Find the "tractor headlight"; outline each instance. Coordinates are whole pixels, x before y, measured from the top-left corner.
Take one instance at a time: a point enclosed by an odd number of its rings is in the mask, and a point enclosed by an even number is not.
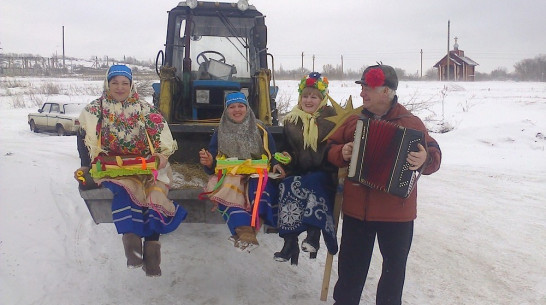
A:
[[[196,0],[188,0],[186,1],[187,5],[191,8],[189,9],[193,9],[197,7],[198,1]]]
[[[237,5],[238,9],[242,11],[246,11],[248,9],[249,5],[248,0],[239,0],[237,3]]]
[[[210,94],[209,90],[196,90],[196,103],[199,104],[209,104],[210,102]]]

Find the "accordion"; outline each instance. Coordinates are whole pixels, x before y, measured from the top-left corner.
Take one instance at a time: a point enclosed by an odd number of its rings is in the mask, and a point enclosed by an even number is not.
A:
[[[424,133],[420,131],[403,127],[387,121],[368,119],[358,119],[356,126],[353,150],[347,176],[349,180],[358,182],[369,187],[380,190],[399,197],[405,198],[409,196],[418,177],[418,171],[409,170],[410,165],[406,160],[410,151],[418,151],[417,143],[421,143],[425,147]]]

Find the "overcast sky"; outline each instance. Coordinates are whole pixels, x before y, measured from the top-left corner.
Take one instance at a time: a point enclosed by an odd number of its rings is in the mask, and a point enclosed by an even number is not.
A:
[[[478,63],[477,71],[487,73],[502,66],[510,72],[518,61],[546,53],[546,0],[460,0],[456,1],[430,0],[403,1],[399,0],[250,0],[267,18],[269,52],[275,56],[275,68],[293,69],[301,66],[302,52],[305,68],[313,69],[313,54],[315,70],[321,71],[324,64],[340,65],[342,55],[344,68],[356,70],[379,61],[401,68],[412,74],[421,70],[421,48],[423,71],[428,70],[447,53],[447,23],[451,21],[451,50],[457,35],[459,47],[470,58]],[[1,0],[0,8],[0,53],[25,53],[49,57],[55,54],[62,55],[62,26],[65,34],[65,56],[83,58],[110,56],[117,59],[129,56],[142,60],[154,60],[158,51],[164,47],[166,33],[167,11],[177,5],[178,1],[155,0],[75,1],[47,0]]]

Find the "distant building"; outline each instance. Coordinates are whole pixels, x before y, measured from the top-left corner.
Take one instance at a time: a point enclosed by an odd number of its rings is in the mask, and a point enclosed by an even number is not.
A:
[[[438,69],[438,78],[441,82],[443,80],[466,81],[474,81],[475,71],[475,66],[479,65],[474,61],[468,57],[464,56],[464,51],[459,50],[459,46],[457,42],[457,36],[455,39],[454,50],[449,51],[449,68],[448,65],[447,54],[438,62],[433,67]],[[449,72],[449,78],[448,75],[448,70]]]

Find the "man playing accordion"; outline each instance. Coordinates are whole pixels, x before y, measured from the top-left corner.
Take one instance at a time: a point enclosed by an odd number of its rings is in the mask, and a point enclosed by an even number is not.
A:
[[[334,288],[333,297],[337,304],[349,305],[359,303],[369,268],[376,236],[383,259],[382,272],[377,289],[376,304],[401,304],[407,259],[412,241],[414,221],[416,214],[417,189],[416,184],[407,198],[402,198],[369,186],[346,179],[344,183],[342,208],[343,216],[342,234],[338,262],[338,280]],[[398,103],[396,92],[398,80],[395,70],[391,66],[380,64],[365,68],[361,80],[355,82],[363,87],[360,95],[363,100],[362,114],[349,117],[329,139],[328,161],[341,168],[349,166],[353,152],[353,145],[356,126],[359,119],[384,120],[406,128],[423,131],[426,147],[418,143],[416,151],[409,152],[406,161],[410,170],[417,170],[421,173],[427,175],[434,173],[439,169],[441,161],[441,153],[438,143],[429,135],[423,122]]]

